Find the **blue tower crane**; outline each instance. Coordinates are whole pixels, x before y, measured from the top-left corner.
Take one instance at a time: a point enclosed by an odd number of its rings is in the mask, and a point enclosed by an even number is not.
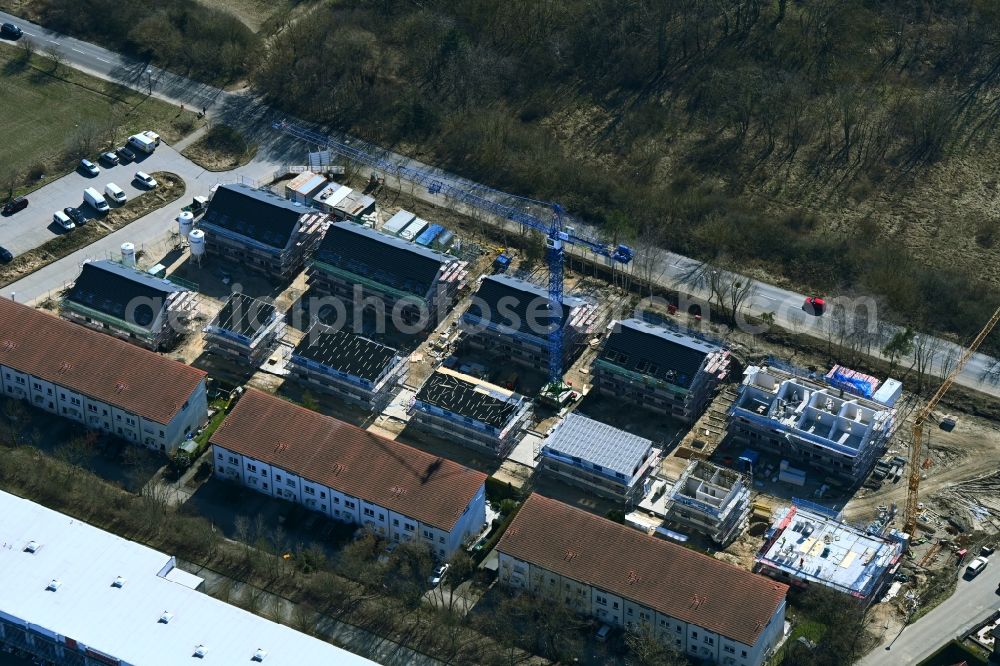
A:
[[[548,288],[549,302],[554,305],[557,322],[562,313],[565,251],[564,244],[568,243],[585,247],[596,254],[610,258],[613,262],[628,264],[634,257],[632,249],[625,245],[611,246],[576,235],[572,229],[564,224],[564,210],[557,204],[530,200],[473,183],[454,184],[447,182],[429,168],[396,163],[379,155],[388,155],[384,149],[355,140],[355,146],[286,121],[277,121],[271,127],[289,135],[334,152],[349,160],[415,185],[427,188],[429,194],[442,195],[478,210],[541,232],[546,238],[546,254],[549,275]],[[564,339],[562,326],[556,323],[548,333],[549,371],[549,384],[543,389],[542,398],[557,399],[566,391],[562,379],[562,366]],[[526,206],[516,206],[506,202],[520,201],[532,207],[543,206],[551,211],[549,219],[543,219],[528,211]]]

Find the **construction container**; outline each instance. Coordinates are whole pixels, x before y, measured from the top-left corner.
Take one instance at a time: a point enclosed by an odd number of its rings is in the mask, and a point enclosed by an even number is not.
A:
[[[419,245],[426,247],[429,247],[432,243],[444,230],[442,226],[437,224],[433,224],[428,227],[416,237],[414,242]]]
[[[416,218],[400,232],[399,236],[405,240],[412,241],[416,238],[429,226],[429,222],[420,218]]]
[[[381,230],[385,234],[397,235],[416,218],[416,215],[405,210],[400,210],[389,219],[383,226]]]

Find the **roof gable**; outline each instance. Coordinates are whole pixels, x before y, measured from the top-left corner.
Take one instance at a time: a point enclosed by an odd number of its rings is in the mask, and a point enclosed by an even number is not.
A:
[[[149,329],[159,314],[166,310],[168,295],[184,290],[170,282],[108,260],[84,263],[80,273],[65,298],[70,302],[122,320],[129,324]]]
[[[341,222],[330,226],[316,253],[316,259],[352,273],[373,279],[381,283],[422,297],[428,293],[444,266],[454,261],[452,257],[367,228],[351,222]]]
[[[508,331],[513,331],[539,336],[547,335],[551,326],[557,321],[563,326],[574,305],[578,303],[578,299],[564,298],[561,317],[557,318],[553,313],[554,307],[549,298],[547,291],[527,281],[504,275],[491,275],[483,279],[472,300],[467,314],[490,322]]]
[[[242,184],[226,184],[218,187],[200,224],[209,224],[238,234],[277,249],[283,249],[289,246],[294,235],[298,230],[300,217],[310,211],[300,205],[267,192],[254,189]]]
[[[719,350],[715,346],[684,334],[638,320],[632,319],[616,322],[614,330],[606,341],[600,354],[601,359],[637,373],[661,379],[682,388],[689,387],[709,354]]]

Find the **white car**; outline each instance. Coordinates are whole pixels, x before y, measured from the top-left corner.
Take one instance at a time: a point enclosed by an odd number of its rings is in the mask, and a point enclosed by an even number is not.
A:
[[[149,189],[156,188],[158,184],[156,180],[148,174],[142,171],[137,171],[134,176],[134,180]]]
[[[71,218],[63,211],[58,211],[53,214],[53,221],[65,231],[69,231],[75,229],[75,225]]]
[[[442,581],[447,573],[450,567],[449,563],[444,563],[436,568],[430,577],[429,582],[432,587],[439,585]]]
[[[965,576],[967,579],[971,579],[975,577],[985,569],[988,563],[987,559],[981,556],[973,559],[967,567]]]

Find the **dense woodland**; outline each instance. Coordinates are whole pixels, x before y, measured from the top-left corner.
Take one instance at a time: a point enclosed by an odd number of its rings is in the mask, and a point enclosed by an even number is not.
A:
[[[41,16],[55,28],[97,37],[201,76],[237,78],[247,74],[267,101],[303,118],[322,121],[516,193],[559,202],[576,215],[602,225],[610,239],[653,238],[668,248],[816,292],[877,294],[898,320],[964,338],[979,328],[999,301],[1000,272],[982,269],[1000,260],[995,179],[981,175],[997,168],[1000,156],[995,146],[1000,68],[1000,4],[991,0],[430,0],[365,0],[314,3],[311,11],[260,36],[191,0],[140,0],[110,9],[109,0],[41,0]],[[979,180],[977,191],[965,193],[969,172]]]

